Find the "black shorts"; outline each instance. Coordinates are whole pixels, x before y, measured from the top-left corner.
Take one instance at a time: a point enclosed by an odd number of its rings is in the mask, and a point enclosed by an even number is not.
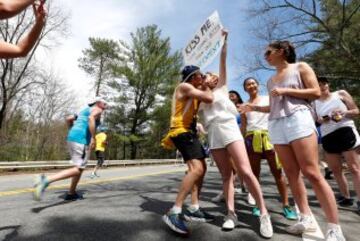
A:
[[[206,157],[204,149],[196,135],[190,132],[186,132],[180,134],[175,137],[172,137],[171,139],[176,147],[180,152],[182,155],[185,162],[189,160],[196,159],[202,160]]]
[[[104,154],[104,152],[102,151],[97,151],[95,152],[97,160],[97,164],[98,166],[102,166],[104,162],[104,157],[105,159]]]
[[[352,128],[353,127],[342,127],[322,137],[322,142],[323,148],[326,152],[336,154],[336,153],[340,153],[351,150],[351,149],[355,148],[355,145],[357,140],[354,132]]]

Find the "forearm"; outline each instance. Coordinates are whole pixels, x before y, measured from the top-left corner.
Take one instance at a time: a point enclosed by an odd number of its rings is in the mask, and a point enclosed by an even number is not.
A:
[[[91,136],[91,138],[95,138],[96,132],[95,118],[93,117],[89,117],[89,129]]]
[[[34,0],[0,0],[0,19],[5,19],[14,16],[23,10],[28,6],[33,3],[34,3]]]
[[[40,35],[44,26],[45,22],[46,21],[37,21],[31,30],[25,38],[24,38],[18,43],[19,51],[18,53],[19,57],[24,56],[26,56],[34,46]]]
[[[221,86],[226,84],[227,73],[226,68],[227,49],[227,41],[226,38],[222,48],[220,57],[219,76],[219,81],[218,86]]]
[[[297,98],[310,100],[314,100],[319,98],[320,96],[320,89],[316,88],[301,89],[297,89],[290,88],[286,89],[286,93],[285,95],[291,96]]]
[[[344,116],[348,118],[354,118],[358,117],[360,113],[358,108],[356,108],[354,109],[348,110],[344,112]]]
[[[265,113],[269,113],[270,111],[270,106],[258,106],[254,105],[253,107],[252,105],[252,111],[262,112]]]

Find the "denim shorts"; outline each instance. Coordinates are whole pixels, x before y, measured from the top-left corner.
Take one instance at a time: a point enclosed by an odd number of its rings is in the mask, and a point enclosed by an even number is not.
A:
[[[280,118],[279,119],[269,120],[268,128],[269,132],[270,140],[272,144],[289,144],[293,141],[307,137],[314,133],[317,133],[315,123],[311,113],[309,109],[302,109],[304,110],[299,110],[289,116]]]

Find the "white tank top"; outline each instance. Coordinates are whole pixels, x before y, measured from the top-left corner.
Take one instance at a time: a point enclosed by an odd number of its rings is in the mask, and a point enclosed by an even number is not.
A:
[[[246,122],[247,124],[246,131],[265,130],[268,130],[268,122],[269,114],[255,111],[251,111],[253,112],[247,112],[246,115]],[[267,96],[260,96],[260,100],[257,106],[268,106],[269,104],[269,97]]]
[[[332,111],[337,110],[346,111],[348,107],[344,104],[339,95],[338,92],[332,92],[330,98],[326,100],[315,100],[315,108],[318,118],[325,116],[327,116],[331,117]],[[348,126],[353,127],[355,127],[354,121],[351,119],[345,117],[338,122],[331,120],[322,124],[320,127],[321,132],[322,136],[324,136],[342,127]]]
[[[198,113],[200,117],[205,128],[208,129],[211,123],[222,123],[232,119],[236,120],[236,115],[238,115],[238,111],[233,103],[229,98],[228,89],[226,85],[218,88],[213,91],[214,101],[210,104],[208,104],[201,102]]]

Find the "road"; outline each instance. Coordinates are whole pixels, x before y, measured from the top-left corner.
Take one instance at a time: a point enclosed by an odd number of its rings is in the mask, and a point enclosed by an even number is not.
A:
[[[190,240],[204,241],[235,240],[263,240],[258,233],[258,220],[250,214],[252,209],[246,202],[246,195],[237,194],[236,199],[236,206],[240,224],[234,231],[226,232],[221,230],[225,207],[223,203],[213,203],[209,200],[218,194],[221,189],[221,181],[217,168],[209,167],[204,184],[201,200],[201,205],[208,211],[217,217],[213,223],[188,223],[192,234],[186,238],[176,235],[162,223],[161,217],[173,204],[179,183],[186,169],[183,165],[167,165],[163,166],[150,166],[106,169],[99,172],[101,178],[89,179],[90,170],[85,172],[78,190],[84,195],[85,199],[66,203],[62,198],[68,186],[68,181],[56,183],[46,191],[44,198],[41,202],[32,201],[31,188],[33,175],[27,174],[0,176],[0,240],[35,241],[47,240],[56,241],[64,240],[69,241],[88,240],[92,241],[113,240],[121,241]],[[267,205],[270,211],[274,229],[274,235],[272,240],[285,241],[320,241],[326,226],[322,213],[312,191],[308,190],[312,211],[321,229],[317,233],[301,236],[288,235],[283,229],[292,222],[284,218],[281,213],[281,206],[273,178],[269,174],[268,168],[263,164],[262,186]],[[355,213],[354,208],[340,209],[340,218],[345,235],[348,241],[358,241],[360,236],[360,216]],[[335,189],[334,181],[330,182]]]

